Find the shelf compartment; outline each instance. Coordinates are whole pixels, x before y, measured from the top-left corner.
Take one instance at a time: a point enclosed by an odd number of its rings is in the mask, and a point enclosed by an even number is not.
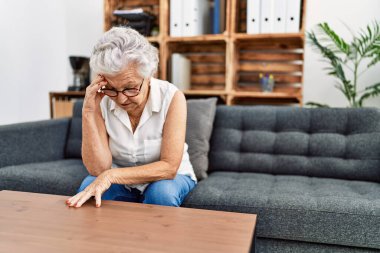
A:
[[[238,0],[231,0],[233,3],[233,10],[235,11],[234,18],[235,16],[234,23],[234,27],[232,27],[232,32],[235,33],[241,33],[246,34],[247,32],[247,1],[245,0],[244,1]],[[306,0],[301,0],[300,23],[300,33],[304,33],[305,22],[306,6]],[[280,33],[285,35],[285,36],[289,35],[286,33]]]
[[[206,22],[206,27],[205,31],[202,31],[204,35],[197,35],[193,37],[211,36],[211,37],[216,36],[222,36],[228,34],[228,28],[230,20],[229,16],[230,14],[230,0],[220,1],[220,14],[219,18],[220,22],[220,29],[219,33],[215,34],[214,33],[213,29],[215,1],[213,0],[201,0],[208,3],[209,8],[207,13],[203,13],[201,17],[193,17],[199,21],[204,18],[204,22]],[[163,1],[167,1],[167,6],[168,6],[166,19],[168,20],[168,31],[167,36],[174,41],[177,41],[177,38],[181,41],[181,38],[192,38],[192,37],[171,37],[171,31],[170,16],[171,5],[170,5],[173,0],[161,0]],[[187,0],[180,3],[185,5],[185,2],[192,2]],[[186,19],[182,16],[183,20],[187,23]],[[185,11],[191,11],[189,8]],[[205,17],[204,14],[208,14]],[[187,8],[190,6],[185,6]],[[224,4],[224,7],[221,5]],[[181,0],[174,0],[179,1]]]
[[[160,0],[116,0],[118,1],[112,0],[104,0],[104,30],[107,31],[113,27],[118,25],[123,24],[122,19],[118,18],[117,16],[113,15],[113,11],[116,10],[131,9],[138,8],[142,8],[146,12],[151,14],[156,17],[153,23],[153,27],[159,27],[160,21]]]
[[[251,97],[272,98],[280,98],[293,100],[302,102],[303,65],[304,56],[303,53],[303,41],[296,36],[292,37],[280,38],[273,37],[269,38],[258,38],[252,41],[244,40],[237,40],[235,52],[236,71],[236,75],[233,86],[235,91],[244,91],[248,93],[234,93],[234,96],[250,94]],[[260,74],[264,74],[273,75],[275,83],[274,91],[270,93],[262,93],[260,83]]]
[[[216,95],[220,95],[220,91],[225,91],[226,75],[226,42],[222,41],[200,41],[197,43],[187,41],[178,43],[173,41],[174,42],[168,43],[168,61],[170,64],[170,56],[174,53],[180,53],[190,60],[191,64],[191,88],[186,92],[195,92],[204,90],[211,94],[216,91]],[[169,66],[168,73],[169,78],[171,75],[171,71]]]

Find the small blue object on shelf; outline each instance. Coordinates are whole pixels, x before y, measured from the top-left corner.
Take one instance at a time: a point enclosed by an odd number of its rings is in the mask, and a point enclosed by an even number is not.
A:
[[[274,81],[274,76],[271,74],[266,74],[264,76],[261,72],[260,75],[259,74],[261,88],[263,92],[273,92],[275,82]]]
[[[213,27],[213,34],[217,34],[221,33],[220,24],[220,0],[215,0],[214,3]]]

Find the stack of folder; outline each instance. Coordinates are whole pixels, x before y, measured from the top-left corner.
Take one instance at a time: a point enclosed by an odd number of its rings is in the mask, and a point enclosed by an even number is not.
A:
[[[300,27],[301,11],[301,0],[247,0],[247,34],[274,33],[295,33],[299,32]]]
[[[195,36],[209,33],[210,19],[210,5],[209,1],[205,0],[170,0],[170,36],[174,37],[191,36]]]
[[[180,90],[184,91],[190,89],[191,83],[191,62],[185,55],[178,53],[173,53],[171,56],[171,83],[172,83],[177,86]]]

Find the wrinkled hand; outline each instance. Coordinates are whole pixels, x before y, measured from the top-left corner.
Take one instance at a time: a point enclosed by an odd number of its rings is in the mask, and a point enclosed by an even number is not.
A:
[[[101,174],[89,185],[81,192],[70,198],[70,199],[66,200],[66,204],[70,207],[80,207],[89,199],[93,196],[95,197],[96,203],[96,207],[100,207],[101,205],[101,197],[104,192],[109,189],[111,185],[110,175],[109,171],[111,170],[106,170]]]
[[[105,76],[99,75],[98,75],[86,89],[86,91],[84,101],[83,110],[88,111],[94,111],[98,109],[99,109],[99,105],[102,99],[105,95],[103,93],[99,92],[98,92],[100,88],[108,83],[104,77]]]

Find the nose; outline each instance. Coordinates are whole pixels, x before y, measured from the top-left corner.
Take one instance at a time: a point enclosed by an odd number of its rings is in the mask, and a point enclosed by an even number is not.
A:
[[[126,100],[127,102],[129,98],[120,92],[119,92],[116,98],[117,102],[121,103],[122,104],[126,102]]]

